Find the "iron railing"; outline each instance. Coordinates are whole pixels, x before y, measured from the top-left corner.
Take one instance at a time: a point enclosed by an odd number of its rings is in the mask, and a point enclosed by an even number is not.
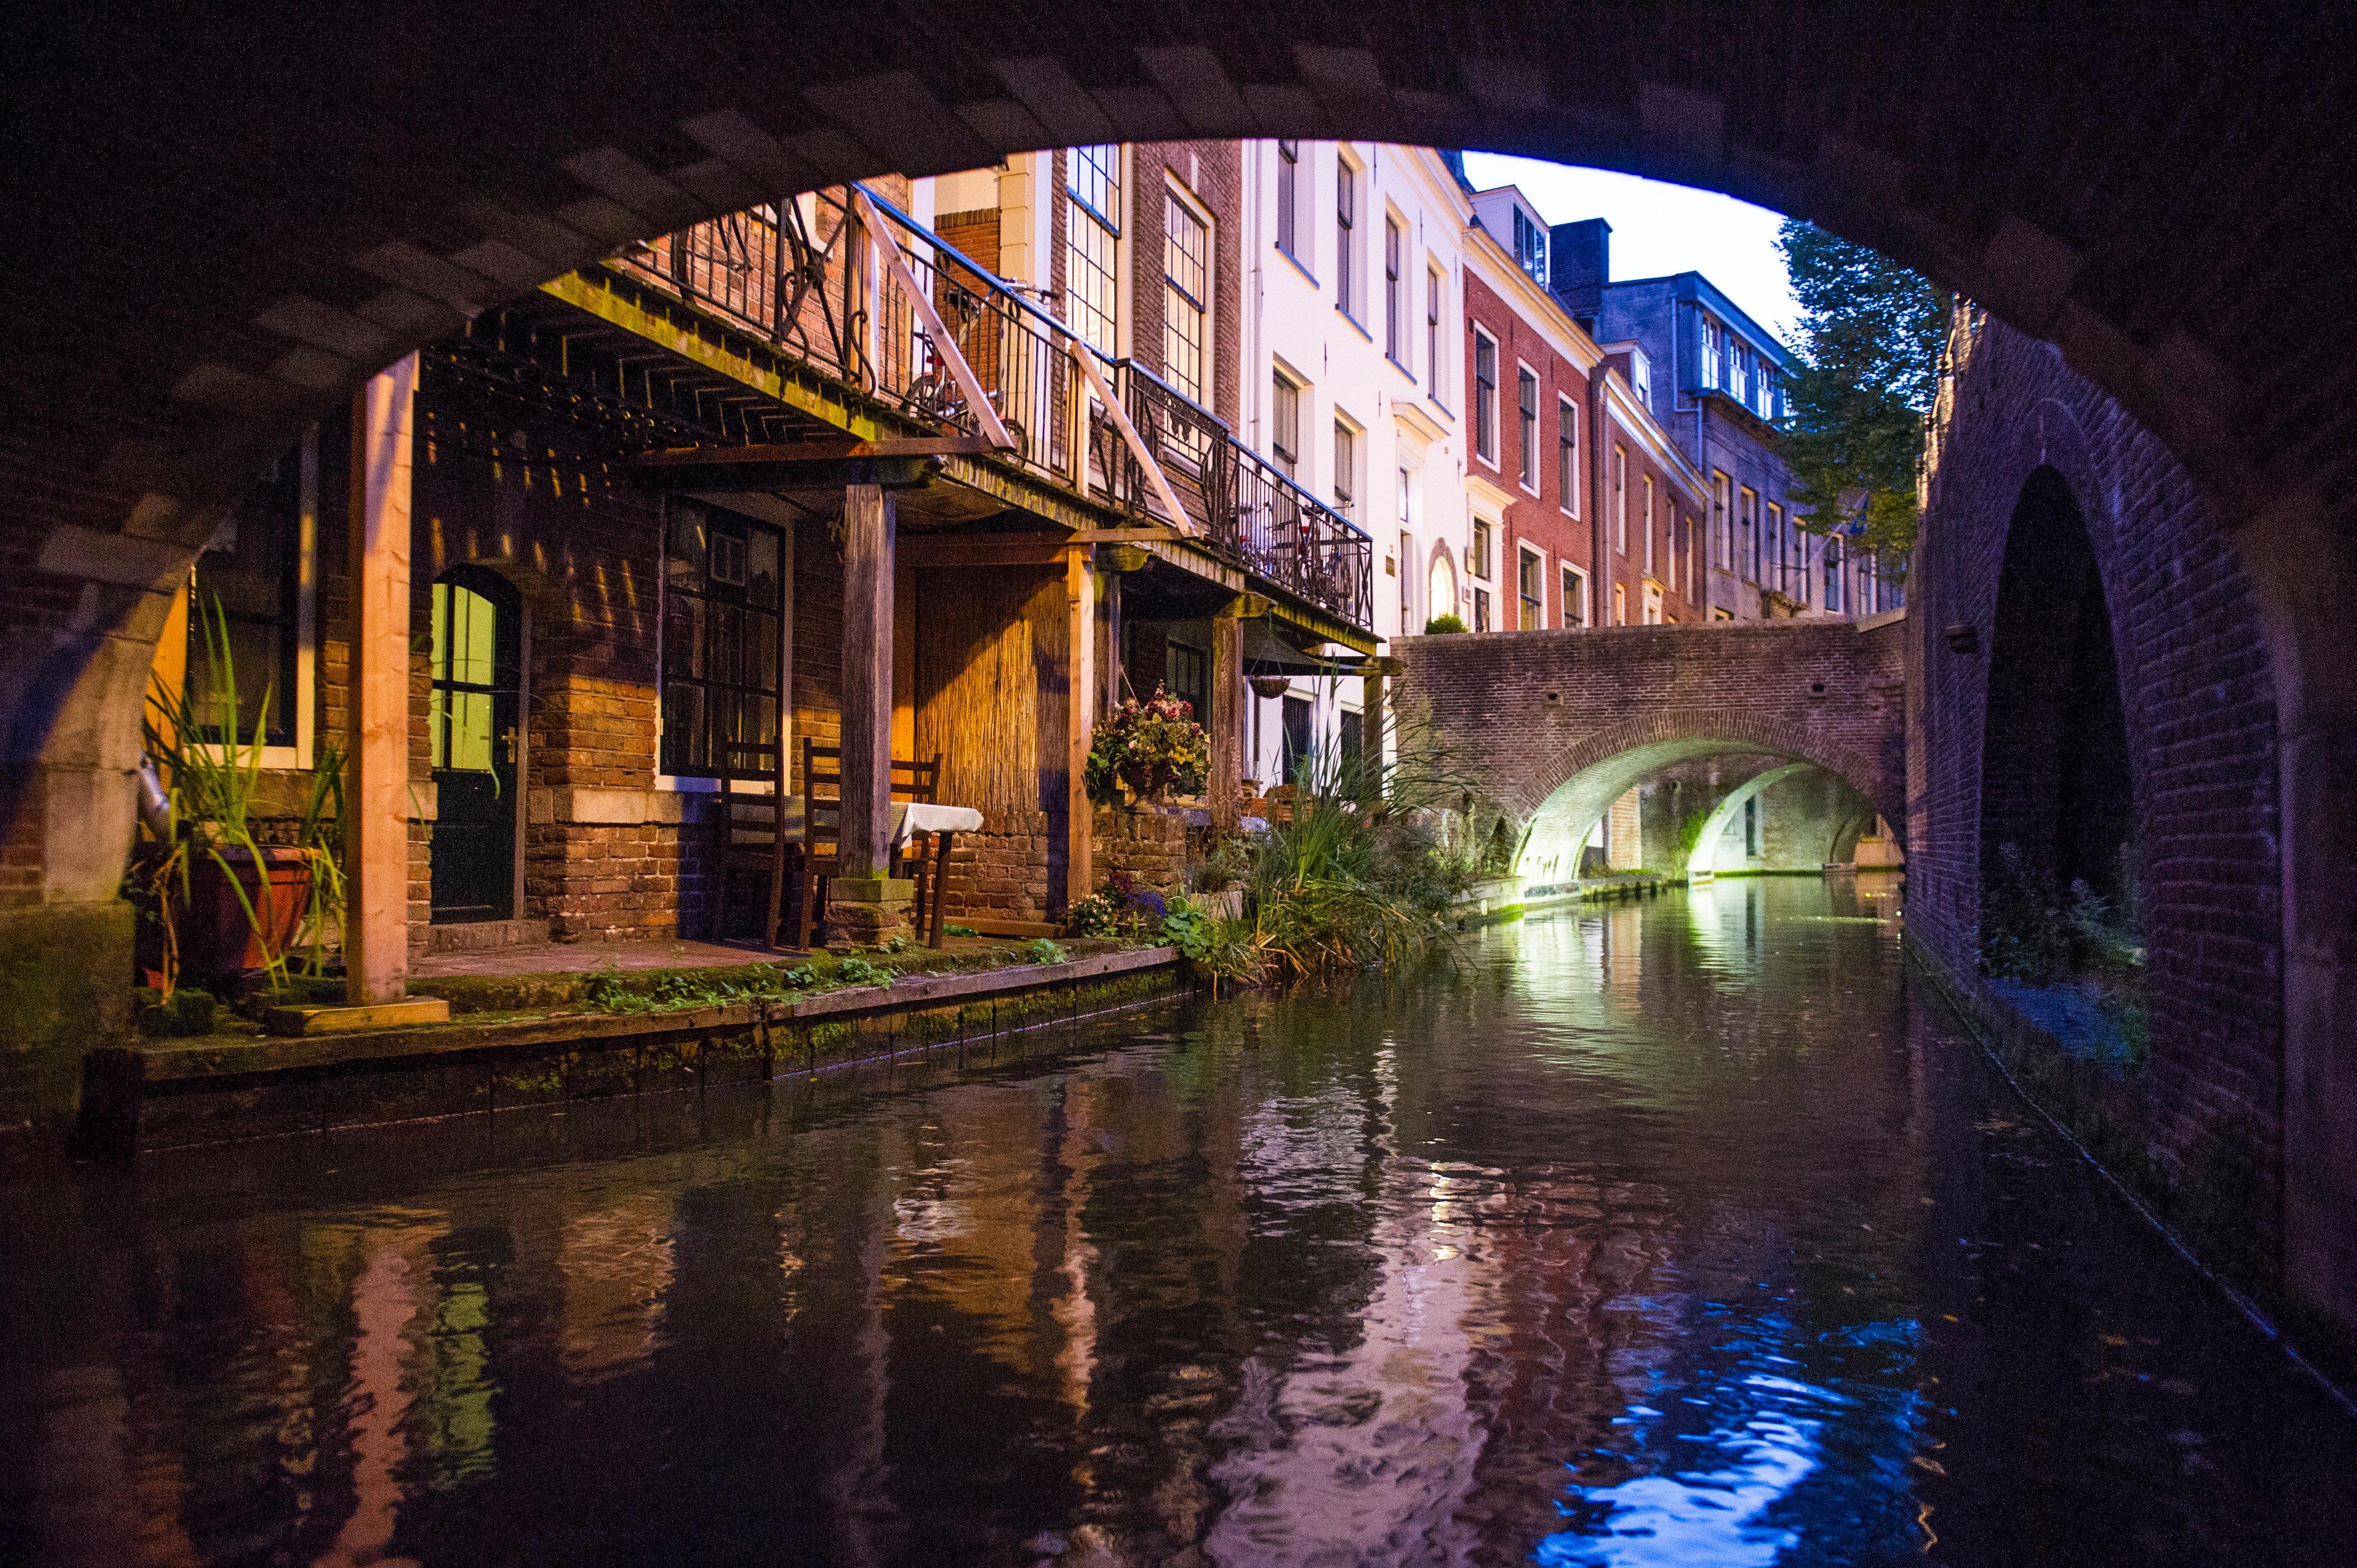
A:
[[[1132,361],[1112,361],[1038,304],[888,203],[860,188],[839,188],[714,219],[634,247],[613,260],[619,271],[657,285],[823,373],[941,430],[979,435],[983,424],[892,270],[871,260],[853,190],[866,195],[1015,445],[997,459],[1139,519],[1171,522],[1254,575],[1363,629],[1372,627],[1372,545],[1370,537],[1234,438],[1224,422]],[[1090,398],[1074,355],[1091,355],[1169,482],[1185,517],[1165,519],[1157,490],[1106,413]]]

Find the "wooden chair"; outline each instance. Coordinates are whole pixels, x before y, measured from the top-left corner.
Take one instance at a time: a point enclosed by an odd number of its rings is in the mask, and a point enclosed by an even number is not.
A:
[[[820,746],[805,736],[800,775],[803,805],[803,825],[801,842],[791,858],[795,907],[794,940],[797,946],[809,946],[828,881],[840,873],[841,748]],[[912,875],[918,883],[915,917],[920,929],[929,931],[930,944],[938,948],[942,940],[941,887],[945,873],[950,834],[910,834],[892,867],[892,874]],[[937,803],[942,760],[939,753],[925,761],[892,758],[889,799],[910,802]],[[938,845],[927,846],[925,839],[938,839]]]
[[[727,935],[732,891],[748,882],[759,888],[760,928],[765,945],[775,948],[782,918],[793,840],[791,832],[781,831],[780,808],[789,796],[783,735],[767,742],[725,742],[722,747],[716,820],[713,825],[705,939],[716,941]],[[743,787],[766,782],[765,792]]]

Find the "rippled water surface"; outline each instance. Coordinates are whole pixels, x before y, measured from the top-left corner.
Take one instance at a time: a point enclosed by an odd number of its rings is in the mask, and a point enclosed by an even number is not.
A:
[[[1821,1564],[2339,1563],[2357,1487],[2352,1424],[2205,1290],[2017,1105],[1900,963],[1894,898],[1780,880],[1542,918],[1470,940],[1461,966],[1413,983],[1171,1005],[1032,1041],[966,1076],[906,1065],[809,1086],[642,1100],[153,1158],[134,1172],[17,1179],[0,1193],[11,1243],[0,1304],[0,1560],[30,1563],[623,1563]]]

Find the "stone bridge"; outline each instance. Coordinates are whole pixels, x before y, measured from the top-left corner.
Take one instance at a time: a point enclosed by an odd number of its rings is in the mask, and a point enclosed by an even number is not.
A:
[[[1902,832],[1907,802],[1902,618],[1896,613],[1863,622],[1797,621],[1433,636],[1396,639],[1392,646],[1406,667],[1396,686],[1404,744],[1429,746],[1524,839],[1519,865],[1532,875],[1565,865],[1615,801],[1641,782],[1676,765],[1716,757],[1771,757],[1824,769],[1854,790],[1897,832]]]

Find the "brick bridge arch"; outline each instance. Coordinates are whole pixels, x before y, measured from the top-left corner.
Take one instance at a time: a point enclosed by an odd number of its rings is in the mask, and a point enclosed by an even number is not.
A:
[[[1838,777],[1900,830],[1907,800],[1904,721],[1903,616],[1867,623],[1785,621],[1435,636],[1397,639],[1393,646],[1406,667],[1396,684],[1403,735],[1409,746],[1426,748],[1537,845],[1578,843],[1615,798],[1670,764],[1718,754],[1769,755],[1814,765]]]

